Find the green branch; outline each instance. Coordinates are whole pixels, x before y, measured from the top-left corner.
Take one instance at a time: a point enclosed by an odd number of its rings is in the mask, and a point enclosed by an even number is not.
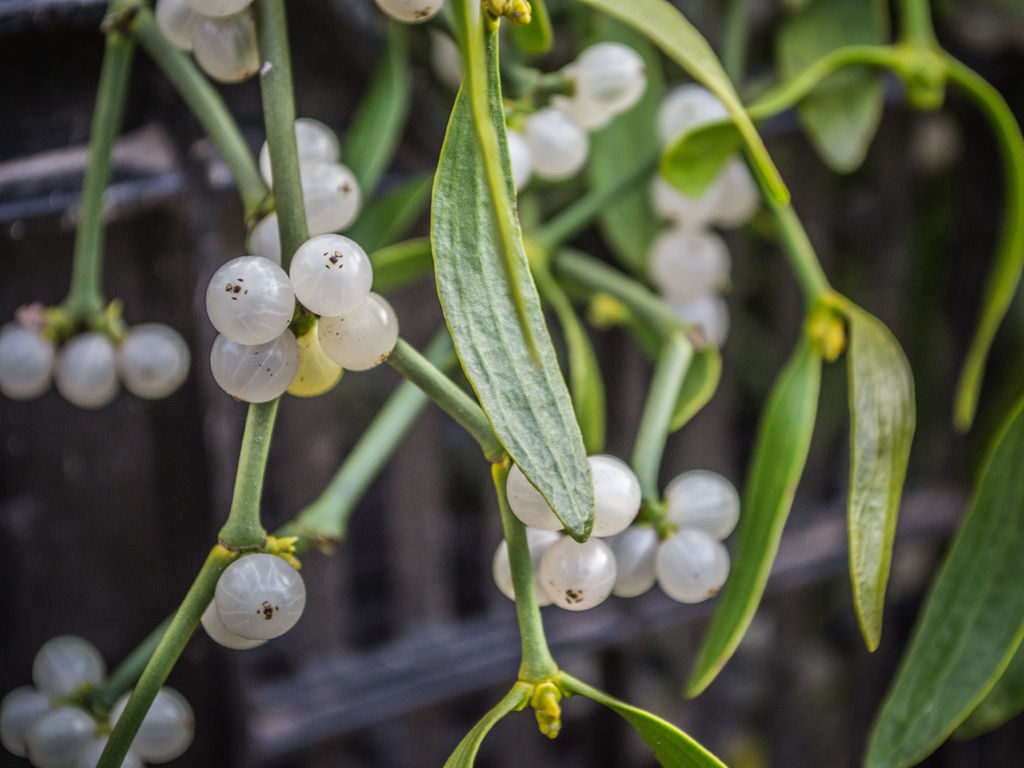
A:
[[[779,228],[787,256],[796,274],[809,310],[833,292],[803,226],[792,205],[778,206],[771,204],[772,210]]]
[[[936,38],[930,9],[929,0],[901,0],[897,3],[900,22],[900,39],[916,47],[929,48],[937,48],[938,44]]]
[[[218,535],[220,543],[233,550],[257,549],[265,544],[266,534],[260,519],[260,506],[267,460],[280,397],[269,402],[250,404],[241,446],[232,501],[228,518]]]

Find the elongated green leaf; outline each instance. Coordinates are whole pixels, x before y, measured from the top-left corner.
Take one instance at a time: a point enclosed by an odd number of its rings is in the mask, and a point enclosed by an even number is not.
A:
[[[407,31],[401,23],[391,21],[388,26],[387,49],[379,68],[344,138],[342,160],[353,171],[359,182],[364,195],[371,193],[394,154],[407,118],[411,97],[411,80],[407,59]]]
[[[647,88],[642,98],[633,108],[619,115],[604,128],[590,136],[591,153],[587,166],[591,184],[594,189],[611,187],[637,167],[648,162],[647,148],[657,146],[656,120],[663,84],[660,56],[645,38],[631,28],[604,16],[598,16],[595,32],[598,38],[627,44],[643,57],[646,66]],[[614,204],[605,206],[598,219],[600,231],[616,258],[633,272],[641,272],[647,260],[651,243],[660,225],[651,204],[648,183],[617,195]]]
[[[433,197],[431,234],[439,296],[461,363],[499,439],[513,460],[547,500],[570,534],[579,541],[589,536],[593,521],[593,492],[582,439],[542,313],[518,228],[514,228],[515,250],[507,255],[498,239],[496,217],[474,124],[469,95],[465,83],[456,101],[439,162]],[[496,127],[503,126],[503,112],[497,66],[497,36],[488,35],[487,99],[490,119]],[[497,143],[509,207],[514,198],[507,146],[501,129]],[[522,330],[510,281],[517,281],[526,321],[538,347],[534,356]]]
[[[560,684],[565,690],[591,699],[611,709],[628,722],[649,747],[663,768],[726,768],[722,762],[689,736],[672,724],[652,714],[613,697],[562,672],[559,677]]]
[[[961,740],[970,739],[996,729],[1012,718],[1024,711],[1024,643],[1018,648],[1009,665],[986,696],[954,733],[954,737]]]
[[[754,164],[755,169],[769,195],[777,204],[784,205],[789,201],[789,193],[753,124],[747,115],[733,86],[708,42],[684,16],[666,0],[580,0],[637,29],[688,72],[695,79],[717,95],[727,108],[745,142]]]
[[[670,431],[675,432],[687,423],[703,408],[715,393],[721,376],[722,366],[722,359],[719,351],[711,346],[696,350],[691,361],[677,400],[670,425]]]
[[[532,18],[529,24],[525,25],[512,24],[512,36],[515,43],[525,51],[535,54],[543,54],[550,50],[553,43],[553,31],[545,0],[530,0]]]
[[[508,694],[476,724],[462,740],[445,763],[443,768],[472,768],[478,751],[485,737],[496,723],[512,712],[524,708],[530,699],[531,687],[528,683],[517,682]]]
[[[899,506],[916,420],[914,384],[909,364],[899,344],[884,324],[859,308],[851,306],[847,311],[850,342],[848,353],[851,464],[848,512],[851,575],[855,603],[862,632],[869,649],[874,651],[880,639],[885,590],[889,572]]]
[[[1021,458],[1024,454],[1024,400],[1015,407],[986,462],[974,500],[929,595],[900,668],[875,723],[866,758],[867,768],[894,768],[914,765],[937,748],[982,700],[1006,668],[1024,636],[1024,524],[1024,476],[1021,472]]]
[[[875,69],[845,68],[827,79],[798,106],[798,113],[811,140],[821,157],[832,169],[842,173],[851,172],[861,165],[880,122],[883,108],[883,74]],[[878,0],[815,0],[781,25],[777,54],[781,75],[786,79],[794,77],[834,50],[847,45],[885,43],[888,37],[888,13],[885,3]]]
[[[413,178],[385,194],[375,197],[363,210],[352,226],[345,230],[346,235],[360,244],[368,253],[382,248],[395,242],[426,212],[429,204],[433,180],[432,176],[422,175]]]
[[[432,253],[429,238],[417,238],[380,249],[370,254],[370,259],[373,269],[373,286],[379,292],[385,292],[406,285],[426,276],[433,267]]]
[[[742,147],[742,138],[733,122],[716,122],[699,126],[679,136],[663,152],[660,164],[661,173],[668,181],[689,197],[702,196],[728,161]]]
[[[752,619],[762,595],[807,457],[815,420],[821,376],[821,358],[804,338],[777,381],[764,413],[745,490],[733,567],[695,667],[686,687],[687,696],[695,696],[707,687],[735,651]]]

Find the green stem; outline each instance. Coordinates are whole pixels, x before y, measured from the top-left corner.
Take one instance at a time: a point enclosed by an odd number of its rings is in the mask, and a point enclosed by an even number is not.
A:
[[[267,460],[280,397],[269,402],[250,404],[241,446],[232,502],[227,521],[219,533],[219,541],[225,546],[233,550],[255,549],[263,546],[267,535],[260,521],[260,505]]]
[[[611,295],[620,301],[664,338],[687,330],[687,325],[674,315],[663,301],[642,284],[611,267],[584,253],[570,249],[563,249],[552,258],[552,268],[557,277],[583,287],[587,291]]]
[[[161,33],[150,10],[146,8],[139,8],[130,27],[141,45],[157,65],[198,120],[229,168],[238,188],[247,221],[253,224],[264,210],[269,198],[269,190],[260,175],[253,157],[237,124],[220,95],[195,65],[187,54],[174,47]]]
[[[69,292],[63,303],[64,310],[76,321],[101,312],[106,302],[101,288],[105,226],[104,208],[106,187],[109,181],[113,148],[118,135],[124,111],[128,83],[134,52],[134,41],[114,26],[108,32],[90,133],[88,160],[84,175],[78,225],[74,245],[74,258]]]
[[[936,38],[929,4],[929,0],[899,0],[898,5],[900,24],[900,39],[917,47],[930,48],[936,48],[938,44]]]
[[[427,397],[417,385],[409,380],[401,384],[386,404],[382,407],[346,458],[339,470],[320,496],[301,511],[295,519],[275,535],[280,537],[297,535],[305,539],[323,542],[339,541],[345,535],[349,516],[369,485],[378,474],[400,443],[427,401]],[[451,368],[455,361],[450,338],[446,330],[442,330],[429,345],[426,351],[427,360],[443,369]]]
[[[496,437],[489,421],[480,406],[448,377],[404,340],[400,338],[386,361],[398,372],[421,389],[439,406],[469,432],[479,444],[489,462],[499,461],[505,454],[504,448]]]
[[[724,30],[722,44],[722,62],[727,75],[734,84],[739,85],[742,78],[745,64],[747,40],[748,4],[750,0],[728,0],[725,13]]]
[[[136,683],[158,647],[170,625],[171,619],[167,619],[151,632],[91,694],[90,698],[92,702],[104,710],[109,710],[121,695]]]
[[[123,712],[114,729],[96,768],[116,768],[120,765],[156,695],[166,679],[199,622],[201,616],[213,597],[217,581],[229,564],[236,558],[238,554],[218,545],[213,548],[145,668]]]
[[[974,420],[985,366],[995,335],[1015,296],[1024,268],[1024,137],[1013,113],[1000,93],[979,75],[951,57],[946,57],[945,61],[949,80],[973,100],[988,120],[996,136],[1003,162],[1004,207],[1002,229],[995,262],[985,290],[980,319],[962,371],[955,399],[954,424],[960,431],[966,431]]]
[[[271,161],[274,194],[281,241],[282,266],[287,272],[293,253],[309,238],[301,187],[295,131],[295,108],[286,17],[283,0],[256,0],[255,7],[260,53],[264,66],[260,76],[260,82],[267,138]]]
[[[536,683],[551,679],[559,670],[548,648],[536,595],[532,565],[525,526],[514,514],[509,506],[505,488],[511,463],[506,459],[492,464],[492,476],[500,509],[504,535],[508,550],[515,601],[516,611],[522,646],[522,659],[518,677],[523,682]]]
[[[813,247],[792,205],[781,206],[771,205],[788,257],[797,277],[809,309],[833,292],[818,260]]]
[[[658,476],[674,410],[684,378],[693,356],[693,346],[685,335],[677,333],[667,338],[659,353],[636,439],[631,460],[631,465],[638,478],[644,499],[651,501],[660,499]]]

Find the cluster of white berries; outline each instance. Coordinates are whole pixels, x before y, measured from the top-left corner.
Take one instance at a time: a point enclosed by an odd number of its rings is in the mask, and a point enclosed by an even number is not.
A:
[[[308,231],[311,236],[344,230],[356,220],[362,205],[361,189],[353,172],[340,161],[340,143],[335,133],[323,123],[307,118],[299,118],[294,122],[300,177]],[[276,213],[271,213],[255,224],[250,241],[250,248],[253,253],[280,263],[281,257],[279,227]],[[268,144],[264,143],[259,156],[260,173],[269,186],[273,182]]]
[[[161,399],[173,393],[187,378],[191,358],[186,343],[176,331],[163,324],[149,323],[131,327],[117,343],[104,333],[93,330],[75,335],[58,348],[45,332],[39,312],[26,311],[19,319],[0,328],[0,392],[12,399],[27,400],[40,396],[48,390],[52,381],[66,400],[81,408],[96,409],[109,404],[119,393],[121,385],[137,396],[146,399]]]
[[[157,0],[155,10],[157,24],[167,39],[180,50],[193,53],[197,63],[211,78],[225,83],[238,83],[253,76],[260,70],[260,60],[254,19],[251,7],[253,0]]]
[[[571,95],[554,95],[549,106],[539,109],[524,119],[522,132],[510,128],[507,133],[513,176],[517,189],[524,188],[532,175],[551,181],[566,179],[578,173],[585,164],[589,153],[588,133],[604,127],[617,115],[631,108],[643,95],[647,82],[645,62],[637,52],[628,46],[613,42],[601,42],[587,48],[561,71],[571,86]]]
[[[57,636],[43,645],[34,659],[32,673],[34,686],[23,686],[7,694],[0,703],[0,741],[7,750],[18,756],[27,757],[35,768],[95,768],[106,744],[110,730],[118,722],[130,695],[124,694],[106,716],[85,708],[75,700],[82,692],[101,683],[106,673],[106,664],[97,649],[82,638],[71,636]],[[176,691],[164,686],[156,695],[122,764],[122,768],[140,768],[144,763],[163,763],[175,759],[186,751],[192,740],[194,729],[193,713],[187,701]]]
[[[681,320],[700,326],[709,343],[719,347],[724,343],[729,327],[728,307],[719,293],[728,286],[731,267],[729,250],[725,242],[711,227],[734,228],[746,223],[756,212],[760,204],[760,194],[744,162],[738,156],[730,159],[720,174],[700,198],[687,196],[667,182],[660,174],[654,178],[651,194],[655,212],[670,225],[653,242],[649,257],[649,273],[652,281]],[[705,124],[728,119],[728,112],[720,100],[709,91],[696,84],[687,84],[671,90],[663,100],[658,114],[658,133],[663,144],[667,145],[683,133]]]
[[[444,7],[444,0],[375,0],[380,10],[392,18],[405,23],[422,23],[435,15]]]
[[[222,646],[237,650],[254,648],[285,633],[295,625],[301,616],[305,606],[306,592],[302,578],[296,568],[280,556],[266,553],[256,553],[241,557],[226,568],[218,581],[214,597],[201,618],[202,625],[209,636]]]
[[[594,529],[589,540],[580,544],[561,532],[562,525],[540,494],[516,467],[510,472],[506,489],[511,510],[525,524],[539,605],[553,604],[568,610],[585,610],[600,604],[610,596],[633,597],[647,592],[656,582],[670,598],[683,603],[697,603],[716,595],[729,573],[730,559],[722,541],[735,527],[739,513],[739,498],[731,483],[713,472],[695,471],[678,476],[666,489],[666,521],[674,532],[660,540],[658,532],[650,525],[632,525],[642,504],[640,486],[630,467],[615,457],[600,455],[589,457],[595,497]],[[512,600],[514,596],[507,545],[503,540],[496,551],[491,572],[500,591]]]

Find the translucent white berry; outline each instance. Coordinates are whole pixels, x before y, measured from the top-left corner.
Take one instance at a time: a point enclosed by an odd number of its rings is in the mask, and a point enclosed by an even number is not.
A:
[[[695,84],[687,84],[675,88],[668,92],[660,104],[657,122],[659,135],[663,143],[668,144],[681,134],[698,126],[727,119],[729,115],[725,105],[713,94],[702,86]]]
[[[201,17],[194,28],[192,39],[194,56],[200,67],[214,79],[226,83],[240,82],[253,76],[261,69],[253,14],[247,9],[234,15],[219,18]]]
[[[686,195],[673,186],[658,173],[652,183],[651,196],[653,207],[658,216],[680,228],[695,229],[706,227],[714,219],[717,209],[717,193],[713,184],[703,195],[696,197]]]
[[[666,518],[679,529],[699,529],[720,541],[725,539],[735,528],[739,518],[740,508],[740,498],[734,486],[724,477],[711,471],[697,470],[682,474],[673,479],[665,490]]]
[[[427,20],[439,12],[444,4],[444,0],[376,0],[378,7],[387,15],[399,21],[410,23],[419,23]]]
[[[278,337],[290,325],[295,309],[295,296],[288,276],[280,266],[267,258],[256,256],[243,256],[234,259],[221,266],[212,276],[206,292],[206,307],[210,320],[218,332],[239,344],[254,345],[266,343]]]
[[[658,538],[654,528],[643,526],[631,526],[615,536],[605,540],[615,556],[617,571],[613,594],[620,597],[634,597],[646,593],[656,583],[655,558],[658,547]]]
[[[619,43],[606,41],[589,46],[577,57],[575,65],[575,77],[576,97],[582,101],[601,105],[614,113],[620,113],[632,107],[641,97],[646,87],[646,67],[643,58],[631,47]]]
[[[173,329],[163,324],[151,323],[132,327],[123,339],[117,355],[118,372],[125,387],[136,396],[148,399],[157,399],[169,396],[186,380],[190,365],[190,353],[184,339]]]
[[[298,248],[291,261],[289,274],[296,298],[307,308],[318,315],[339,316],[355,310],[369,295],[373,277],[372,266],[366,253],[356,242],[342,235],[324,234],[309,239]]]
[[[451,90],[456,91],[460,88],[462,80],[462,67],[461,56],[457,45],[449,35],[439,30],[432,28],[428,30],[431,42],[430,60],[432,69],[439,80]]]
[[[55,346],[38,332],[15,323],[9,323],[0,328],[0,392],[13,399],[26,400],[39,396],[49,389],[54,364]]]
[[[298,159],[301,166],[309,162],[323,162],[334,163],[340,159],[340,144],[334,131],[324,124],[311,118],[297,118],[294,125]],[[269,145],[264,141],[259,156],[259,164],[260,172],[267,184],[272,184],[272,175]]]
[[[98,650],[91,643],[77,636],[65,635],[52,638],[41,647],[34,658],[32,672],[33,682],[37,690],[46,695],[53,697],[64,696],[74,693],[84,684],[97,684],[103,680],[106,672],[106,665]]]
[[[242,637],[229,630],[221,619],[217,610],[215,601],[211,601],[201,617],[201,624],[210,638],[222,646],[234,650],[246,650],[261,646],[267,642],[266,640],[255,640]]]
[[[250,237],[248,249],[251,254],[265,258],[278,265],[281,263],[281,247],[278,221],[276,212],[272,212],[263,218],[254,226]]]
[[[544,554],[550,546],[562,538],[562,534],[554,531],[543,531],[527,527],[526,532],[532,567],[534,575],[534,581],[538,604],[542,607],[552,603],[541,587],[539,580],[539,563]],[[492,563],[492,574],[496,585],[501,592],[511,600],[515,600],[507,543],[504,539],[499,545],[495,553]]]
[[[197,13],[207,17],[220,17],[229,16],[238,13],[252,4],[253,0],[185,0],[186,3]]]
[[[0,744],[10,752],[19,757],[26,757],[25,742],[29,729],[37,718],[50,710],[50,698],[29,686],[22,686],[6,694],[0,702]]]
[[[593,484],[595,503],[595,514],[592,535],[599,537],[613,536],[625,530],[636,517],[639,511],[642,499],[639,481],[629,466],[616,457],[605,455],[588,456]]]
[[[570,95],[557,94],[552,96],[550,104],[569,118],[573,123],[584,131],[591,132],[601,129],[611,121],[616,113],[603,102],[585,98],[576,84],[578,76],[578,62],[572,62],[561,69],[561,75],[574,83],[574,93]]]
[[[64,398],[80,408],[95,409],[109,404],[117,395],[120,389],[116,369],[116,351],[114,345],[106,335],[96,332],[87,332],[74,337],[64,344],[57,356],[53,374],[56,387]]]
[[[589,151],[589,141],[586,133],[561,112],[553,107],[547,107],[532,114],[525,120],[525,136],[530,149],[534,174],[548,180],[558,180],[568,178],[577,173],[585,164]]]
[[[304,584],[298,571],[281,557],[263,553],[258,553],[242,557],[231,564],[218,579],[215,596],[217,610],[226,627],[235,634],[252,639],[265,640],[277,637],[289,630],[299,619],[304,608],[306,596]]]
[[[656,571],[658,584],[669,597],[681,603],[697,603],[714,596],[719,592],[729,573],[730,563],[728,552],[722,544],[703,531],[692,529],[683,529],[661,543],[656,554]]]
[[[529,146],[524,136],[516,130],[507,129],[507,142],[509,153],[511,170],[515,186],[517,190],[523,189],[529,181],[532,171],[532,159]]]
[[[729,316],[727,303],[719,296],[707,294],[691,299],[682,299],[670,300],[668,304],[673,313],[683,321],[698,326],[708,343],[716,347],[721,347],[727,338],[729,327]]]
[[[581,544],[566,536],[549,547],[542,557],[539,569],[539,578],[543,589],[554,604],[564,609],[576,611],[589,609],[601,603],[611,594],[616,578],[616,562],[611,550],[602,539],[592,538]]]
[[[155,7],[155,17],[157,25],[166,38],[176,47],[185,51],[191,51],[193,46],[192,40],[194,29],[199,20],[199,16],[195,13],[185,0],[157,0]]]
[[[648,268],[652,281],[664,297],[671,299],[689,299],[722,290],[728,284],[731,264],[728,247],[721,237],[711,231],[672,228],[662,232],[651,245]]]
[[[544,498],[529,481],[517,465],[513,465],[508,476],[506,486],[506,492],[510,508],[519,520],[531,528],[546,531],[560,531],[564,526],[556,516]]]
[[[162,687],[157,693],[139,728],[132,744],[132,749],[138,757],[149,763],[163,763],[174,759],[186,751],[192,740],[195,726],[193,712],[186,699],[177,691],[168,687]],[[111,726],[117,723],[129,699],[129,694],[124,694],[110,711]]]
[[[300,358],[299,368],[293,381],[287,391],[291,395],[301,397],[314,397],[322,395],[334,388],[343,375],[343,369],[328,357],[321,347],[318,335],[318,323],[297,339]]]
[[[247,402],[268,402],[283,394],[293,381],[299,366],[299,353],[296,339],[289,329],[275,339],[261,345],[241,345],[220,334],[215,340],[211,352],[211,368],[215,381],[226,392],[234,397]]]
[[[321,347],[328,357],[343,368],[350,370],[367,370],[383,362],[394,348],[399,332],[398,319],[392,307],[382,296],[372,292],[356,308],[342,316],[321,316],[319,323],[318,334]]]
[[[72,768],[96,768],[108,741],[108,737],[92,738],[79,750]],[[126,754],[121,763],[119,768],[143,768],[143,763],[131,748]]]
[[[715,182],[715,204],[712,222],[720,226],[729,229],[741,226],[749,221],[759,209],[761,202],[761,194],[746,164],[738,157],[734,157],[725,165]]]
[[[344,229],[354,222],[358,215],[362,204],[361,190],[354,174],[348,167],[340,163],[308,162],[300,167],[301,182],[308,229],[313,236]]]
[[[73,765],[78,753],[95,735],[96,724],[92,717],[83,710],[76,707],[61,707],[47,712],[36,719],[30,728],[26,738],[26,751],[30,761],[35,768],[68,768]]]

